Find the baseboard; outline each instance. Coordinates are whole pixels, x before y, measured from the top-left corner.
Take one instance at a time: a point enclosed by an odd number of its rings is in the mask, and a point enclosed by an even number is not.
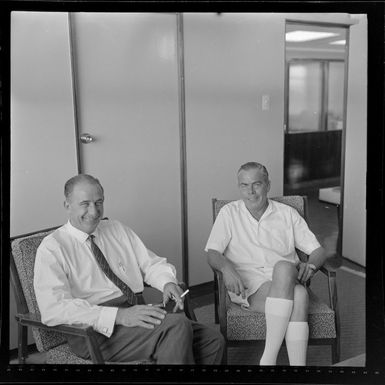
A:
[[[347,262],[347,265],[351,265],[346,267],[351,267],[352,269],[356,268],[358,272],[359,271],[363,271],[366,272],[366,266],[360,264],[354,261],[353,261],[346,257],[342,256],[343,261]]]

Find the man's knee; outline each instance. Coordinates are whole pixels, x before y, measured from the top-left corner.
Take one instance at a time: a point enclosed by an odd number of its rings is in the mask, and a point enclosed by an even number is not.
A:
[[[222,363],[224,352],[226,345],[224,336],[220,332],[220,331],[210,326],[202,324],[193,321],[194,339],[194,354],[197,364],[213,364],[217,365]]]
[[[175,313],[168,313],[162,323],[165,330],[170,333],[170,337],[176,341],[183,340],[185,341],[186,339],[192,341],[193,337],[193,332],[191,322],[184,314]]]
[[[218,331],[216,329],[212,335],[212,337],[214,348],[214,349],[217,353],[215,362],[212,363],[216,364],[221,364],[223,359],[224,353],[226,346],[226,342],[224,336]]]
[[[297,278],[298,274],[298,272],[296,266],[292,263],[288,261],[280,261],[275,264],[273,271],[273,281],[286,282],[290,283],[294,283]]]
[[[218,350],[224,350],[225,346],[226,346],[226,342],[224,337],[220,331],[214,330],[212,336],[212,338],[215,342],[218,348]]]

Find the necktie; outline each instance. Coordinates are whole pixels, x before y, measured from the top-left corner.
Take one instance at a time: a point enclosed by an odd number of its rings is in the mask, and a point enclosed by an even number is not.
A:
[[[134,293],[126,283],[125,283],[118,277],[115,274],[111,269],[104,255],[97,245],[95,244],[94,239],[95,235],[90,235],[88,239],[90,240],[91,248],[92,251],[99,266],[105,274],[123,293],[127,298],[128,303],[131,305],[135,305],[137,302],[137,298]]]

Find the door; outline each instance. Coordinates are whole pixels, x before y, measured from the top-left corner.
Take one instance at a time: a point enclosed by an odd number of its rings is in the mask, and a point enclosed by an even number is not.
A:
[[[71,15],[74,73],[76,88],[76,110],[79,136],[89,134],[92,141],[79,142],[80,171],[97,177],[105,189],[105,215],[110,218],[117,219],[132,228],[149,248],[159,255],[167,258],[177,267],[178,279],[182,277],[181,221],[179,151],[178,80],[176,45],[176,15],[169,14],[95,13],[76,13]]]
[[[285,52],[286,56],[286,95],[284,161],[284,194],[307,194],[312,202],[323,201],[338,207],[329,231],[322,230],[321,242],[336,242],[335,248],[342,254],[341,246],[343,222],[344,174],[344,146],[346,121],[347,63],[347,47],[348,33],[346,27],[308,23],[287,22],[285,38],[286,42]]]

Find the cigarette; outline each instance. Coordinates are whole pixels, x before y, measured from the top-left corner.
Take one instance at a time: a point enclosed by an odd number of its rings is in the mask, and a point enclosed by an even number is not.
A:
[[[188,289],[180,295],[180,298],[183,298],[189,291],[189,289]],[[176,299],[174,295],[173,294],[172,297],[175,301]]]

